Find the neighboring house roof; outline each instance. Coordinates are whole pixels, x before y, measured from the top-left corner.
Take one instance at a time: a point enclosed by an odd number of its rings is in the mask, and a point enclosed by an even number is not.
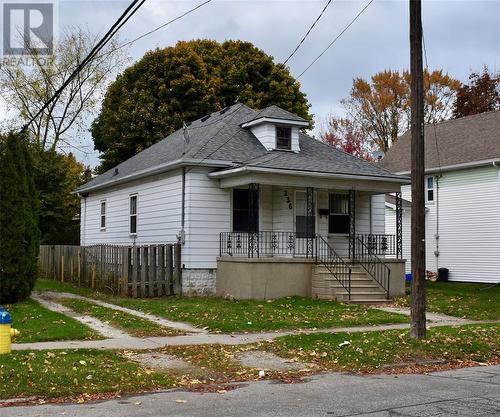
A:
[[[299,138],[300,152],[281,151],[277,150],[268,151],[248,129],[243,128],[239,125],[260,113],[242,104],[236,104],[228,108],[192,122],[186,129],[181,129],[122,163],[93,179],[79,188],[77,192],[85,192],[148,175],[165,171],[181,166],[212,166],[220,168],[233,168],[243,166],[254,166],[275,169],[376,177],[404,181],[409,179],[391,173],[379,166],[357,158],[301,133]],[[266,108],[276,114],[274,107],[280,110],[280,114],[292,114],[273,106]]]
[[[385,201],[386,205],[391,205],[389,206],[395,207],[396,205],[396,196],[391,194],[385,194]],[[405,210],[410,210],[411,208],[411,202],[405,199],[402,199],[402,208]]]
[[[500,158],[500,110],[445,121],[432,125],[425,125],[425,166],[426,170],[472,163],[479,161],[489,161]],[[411,170],[411,132],[407,131],[398,140],[379,163],[383,167],[395,173],[405,173]]]
[[[298,122],[303,122],[308,123],[306,120],[299,116],[283,109],[275,105],[273,105],[256,112],[246,119],[239,124],[244,124],[256,120],[263,118],[284,120]]]

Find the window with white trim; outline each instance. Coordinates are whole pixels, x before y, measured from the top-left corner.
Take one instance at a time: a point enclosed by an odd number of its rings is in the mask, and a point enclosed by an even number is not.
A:
[[[426,179],[426,201],[429,202],[430,202],[434,201],[434,194],[435,184],[435,180],[433,176],[428,176]]]
[[[130,198],[130,223],[129,221],[130,227],[130,234],[134,235],[137,234],[137,206],[138,198],[137,194],[135,195],[131,195]]]
[[[100,205],[100,229],[103,230],[106,228],[106,202],[105,200],[101,200]]]
[[[287,150],[291,150],[291,127],[281,126],[276,126],[276,148],[278,149]]]

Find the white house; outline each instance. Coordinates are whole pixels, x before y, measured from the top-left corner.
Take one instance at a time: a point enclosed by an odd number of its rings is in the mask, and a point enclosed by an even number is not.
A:
[[[453,281],[496,283],[500,281],[500,110],[447,121],[425,127],[425,155],[426,177],[425,183],[426,211],[426,269],[434,272],[439,268],[449,268],[449,279]],[[410,132],[406,132],[388,152],[380,164],[394,173],[410,174]],[[408,261],[406,265],[407,272],[411,272],[410,253],[410,229],[411,221],[410,208],[407,204],[403,211],[403,255]],[[389,197],[386,206],[386,233],[393,233],[394,206]],[[403,202],[411,199],[411,190],[409,185],[404,185],[402,189]]]
[[[242,298],[260,298],[292,294],[349,299],[353,301],[382,300],[402,291],[404,262],[394,236],[385,237],[384,200],[385,193],[398,192],[408,179],[333,148],[300,132],[308,125],[307,121],[275,106],[256,111],[242,104],[237,104],[188,124],[163,140],[87,183],[77,190],[81,198],[81,246],[109,244],[118,245],[144,245],[156,243],[182,242],[182,285],[184,293],[207,293],[228,294]],[[387,259],[390,254],[399,254],[399,259]]]

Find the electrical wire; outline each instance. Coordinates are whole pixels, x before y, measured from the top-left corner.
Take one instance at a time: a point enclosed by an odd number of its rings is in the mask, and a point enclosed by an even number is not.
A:
[[[282,64],[284,66],[286,65],[288,61],[289,61],[302,45],[310,33],[322,16],[330,4],[333,0],[328,0],[321,12],[313,23],[308,30],[299,43],[296,47],[288,57]]]
[[[336,42],[352,25],[361,15],[371,4],[375,0],[370,0],[358,13],[350,22],[332,41],[306,68],[302,71],[296,79],[298,80],[303,75],[330,49]]]
[[[436,152],[438,163],[439,172],[439,176],[442,177],[442,172],[438,142],[436,124],[434,120],[432,123],[434,135],[435,144],[436,148]],[[426,68],[429,79],[429,89],[430,87],[430,72],[428,62],[426,46],[425,40],[424,33],[422,33],[422,39],[424,55],[425,63]]]
[[[62,92],[69,84],[81,71],[110,40],[123,25],[136,13],[146,0],[133,0],[131,4],[126,9],[115,22],[108,31],[94,47],[91,51],[77,67],[56,91],[49,100],[47,100],[34,116],[33,115],[20,131],[23,132],[27,129],[34,120],[40,116],[43,112],[53,101],[57,99]]]

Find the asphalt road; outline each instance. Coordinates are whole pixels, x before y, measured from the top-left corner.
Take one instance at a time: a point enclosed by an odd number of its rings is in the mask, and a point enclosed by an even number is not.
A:
[[[1,408],[0,417],[36,417],[74,416],[97,417],[201,416],[205,417],[238,416],[244,417],[253,416],[326,416],[345,417],[349,416],[392,417],[493,416],[500,417],[500,366],[468,368],[425,375],[392,375],[360,376],[330,373],[316,376],[304,383],[294,384],[285,384],[268,381],[263,381],[245,384],[241,388],[223,393],[197,393],[175,390],[116,399],[111,401],[88,403],[82,405],[72,404]]]

